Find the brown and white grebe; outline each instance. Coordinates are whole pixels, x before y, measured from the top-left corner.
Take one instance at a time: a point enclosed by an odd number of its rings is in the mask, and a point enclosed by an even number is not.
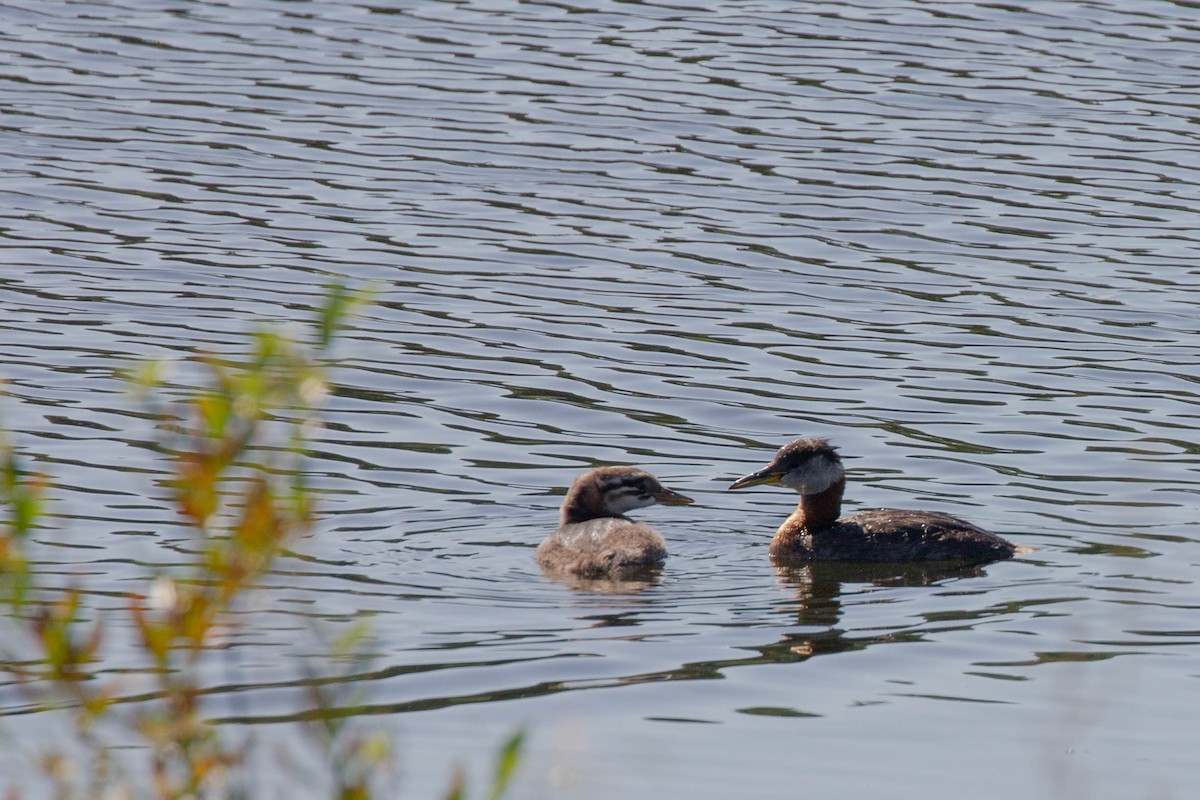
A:
[[[622,515],[628,511],[657,504],[674,505],[689,505],[693,500],[663,486],[654,476],[637,468],[626,466],[596,468],[578,477],[563,501],[559,528],[538,546],[536,553],[537,563],[548,572],[592,577],[620,575],[660,564],[667,556],[666,542],[660,534],[648,525],[631,520]]]
[[[729,490],[767,484],[788,487],[802,494],[798,507],[776,531],[769,550],[773,563],[784,565],[814,561],[894,562],[903,561],[955,561],[981,563],[1009,558],[1020,550],[1004,539],[947,514],[935,512],[881,509],[839,518],[846,477],[837,451],[826,439],[800,438],[781,448],[767,466],[732,483]]]

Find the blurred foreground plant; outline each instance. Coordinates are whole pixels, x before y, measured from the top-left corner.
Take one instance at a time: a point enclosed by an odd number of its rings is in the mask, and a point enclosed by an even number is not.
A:
[[[79,585],[38,587],[28,554],[32,533],[44,524],[45,480],[28,470],[14,447],[0,439],[0,499],[7,513],[0,531],[0,593],[35,650],[35,658],[11,659],[4,665],[31,690],[43,708],[70,708],[93,770],[89,780],[60,752],[46,758],[46,770],[57,785],[57,797],[108,795],[137,797],[187,798],[235,796],[230,776],[240,763],[240,749],[226,744],[205,718],[201,705],[202,687],[194,666],[232,624],[230,613],[271,568],[283,548],[311,526],[313,510],[303,471],[305,441],[317,427],[316,410],[328,391],[321,359],[343,321],[363,299],[359,294],[333,287],[317,319],[315,343],[310,347],[275,331],[256,332],[249,355],[241,363],[204,354],[196,360],[206,373],[204,387],[165,400],[161,364],[144,365],[133,379],[140,394],[161,421],[161,448],[170,458],[172,502],[189,523],[195,557],[174,574],[155,577],[148,590],[127,598],[138,644],[151,659],[155,701],[138,704],[131,726],[148,746],[150,786],[118,790],[109,749],[93,735],[95,721],[110,716],[116,688],[96,678],[105,627],[87,611]],[[386,747],[375,747],[371,770],[387,762]]]
[[[516,770],[520,763],[525,733],[519,729],[507,739],[500,748],[487,796],[489,800],[500,800],[506,794]],[[456,773],[445,800],[466,800],[466,776],[460,768]]]
[[[145,592],[129,594],[127,606],[137,644],[150,660],[153,700],[138,703],[129,718],[121,718],[144,744],[150,760],[136,787],[121,775],[112,747],[98,734],[99,723],[113,720],[118,687],[97,677],[103,660],[104,616],[85,606],[82,586],[39,586],[28,552],[34,532],[45,526],[46,479],[31,472],[8,441],[0,437],[0,503],[8,512],[0,528],[0,597],[34,649],[35,657],[10,658],[2,665],[29,689],[42,708],[69,708],[87,762],[82,766],[62,750],[45,757],[43,767],[61,799],[81,797],[188,799],[245,797],[238,783],[246,778],[243,749],[206,721],[198,662],[227,638],[235,612],[270,570],[280,553],[313,524],[313,502],[305,480],[305,444],[318,425],[317,410],[329,391],[322,360],[342,323],[365,297],[336,286],[330,290],[316,320],[314,341],[309,347],[276,331],[254,333],[249,354],[241,362],[205,354],[194,359],[206,374],[203,388],[169,394],[161,363],[146,363],[130,378],[138,394],[160,422],[160,448],[170,461],[169,489],[174,508],[187,520],[194,558],[174,571],[152,578]],[[346,698],[323,687],[332,685],[314,671],[307,676],[314,708],[312,728],[326,753],[333,796],[339,800],[367,800],[392,759],[388,736],[348,732],[342,713]],[[497,800],[505,794],[519,761],[523,736],[518,732],[502,746],[488,797]],[[333,658],[352,659],[366,632],[358,625],[331,652]],[[463,800],[465,782],[460,772],[450,789],[446,800]]]

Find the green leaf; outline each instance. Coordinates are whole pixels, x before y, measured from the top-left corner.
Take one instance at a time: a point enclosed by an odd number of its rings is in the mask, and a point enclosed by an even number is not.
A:
[[[326,350],[339,330],[350,316],[356,314],[361,307],[369,303],[372,293],[368,291],[353,291],[340,284],[330,284],[327,288],[325,302],[318,314],[317,328],[318,332],[317,344],[320,350]]]
[[[525,734],[525,730],[519,729],[510,736],[502,746],[496,767],[489,796],[490,800],[500,800],[507,791],[512,778],[521,761]]]
[[[451,785],[447,793],[444,797],[444,800],[465,800],[465,791],[466,783],[464,771],[460,768],[456,768]]]

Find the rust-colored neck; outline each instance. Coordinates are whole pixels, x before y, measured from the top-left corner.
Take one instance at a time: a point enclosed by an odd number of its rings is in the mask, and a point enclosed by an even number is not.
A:
[[[820,493],[802,496],[797,508],[779,528],[772,542],[770,551],[773,556],[789,552],[794,548],[793,541],[801,537],[832,525],[840,515],[840,508],[845,486],[845,477],[834,482],[830,487]]]
[[[809,532],[830,526],[839,516],[845,485],[845,477],[837,479],[828,489],[816,494],[803,495],[797,509],[788,519]]]

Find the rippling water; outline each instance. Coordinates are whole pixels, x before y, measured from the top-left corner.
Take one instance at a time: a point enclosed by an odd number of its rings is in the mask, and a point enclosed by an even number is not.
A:
[[[369,616],[378,639],[352,714],[398,733],[406,797],[435,796],[457,761],[481,773],[504,734],[524,724],[532,736],[518,797],[931,796],[1184,797],[1200,773],[1187,707],[1200,673],[1197,572],[1197,145],[1199,23],[1192,5],[1172,2],[842,3],[63,2],[0,3],[0,290],[5,420],[40,469],[53,475],[63,534],[46,533],[44,572],[87,575],[99,604],[185,557],[187,535],[164,505],[151,427],[118,378],[131,359],[237,349],[253,323],[304,319],[329,279],[376,283],[378,299],[340,343],[336,395],[313,463],[327,524],[282,564],[251,623],[210,678],[216,715],[273,734],[306,710],[301,661],[315,649],[309,627]],[[765,543],[794,500],[778,492],[725,493],[723,487],[798,434],[832,436],[848,459],[851,507],[918,506],[958,513],[1037,551],[973,571],[772,569]],[[541,576],[532,550],[554,524],[563,488],[587,466],[634,462],[700,502],[640,513],[667,533],[673,554],[659,577],[639,585],[570,584]],[[31,725],[27,700],[7,692],[7,729]],[[114,652],[114,669],[139,666],[136,652]]]

